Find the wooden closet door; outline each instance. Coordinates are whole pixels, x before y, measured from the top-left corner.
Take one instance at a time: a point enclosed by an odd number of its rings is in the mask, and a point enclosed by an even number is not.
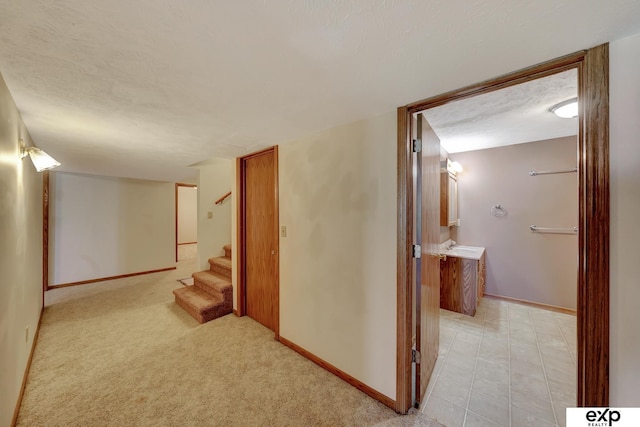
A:
[[[270,150],[244,160],[245,182],[245,270],[246,308],[247,315],[272,330],[277,331],[278,313],[278,244],[276,206],[276,163],[274,150]]]

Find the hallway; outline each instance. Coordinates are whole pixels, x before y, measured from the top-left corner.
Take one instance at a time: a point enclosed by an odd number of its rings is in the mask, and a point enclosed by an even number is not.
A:
[[[89,425],[188,425],[192,426],[231,425],[281,426],[285,425],[350,426],[376,425],[437,426],[423,414],[414,411],[411,415],[401,416],[274,340],[272,332],[247,317],[238,318],[230,314],[201,326],[173,302],[171,290],[180,284],[176,281],[196,270],[197,259],[179,262],[177,270],[82,286],[57,289],[47,293],[47,302],[18,423],[24,426],[58,425],[62,426]]]

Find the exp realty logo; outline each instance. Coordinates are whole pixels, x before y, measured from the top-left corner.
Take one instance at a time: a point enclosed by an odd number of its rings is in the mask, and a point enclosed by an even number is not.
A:
[[[589,423],[588,426],[592,427],[607,426],[611,427],[614,423],[620,421],[620,412],[616,410],[611,410],[607,408],[603,410],[589,410],[586,414],[586,419]]]
[[[566,408],[567,427],[623,427],[640,426],[640,408]]]

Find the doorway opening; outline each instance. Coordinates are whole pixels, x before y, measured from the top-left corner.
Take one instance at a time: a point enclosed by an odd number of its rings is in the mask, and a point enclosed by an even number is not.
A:
[[[421,407],[426,415],[452,426],[465,422],[495,423],[502,426],[526,424],[527,420],[541,424],[565,426],[565,408],[576,406],[576,298],[578,245],[576,228],[578,219],[577,144],[577,109],[574,117],[560,118],[551,111],[554,105],[577,98],[577,69],[572,69],[528,82],[421,111],[440,139],[440,254],[440,288],[439,351]]]
[[[439,339],[437,332],[426,342],[420,342],[420,329],[423,324],[431,329],[440,316],[433,316],[433,301],[429,302],[434,279],[425,279],[432,275],[436,277],[434,263],[439,254],[425,238],[424,225],[435,213],[427,213],[431,208],[431,199],[439,207],[440,200],[425,198],[424,194],[433,194],[440,184],[433,171],[423,176],[421,190],[423,209],[420,215],[416,214],[418,200],[414,198],[419,181],[414,185],[414,171],[421,171],[420,156],[413,157],[414,139],[421,139],[423,151],[425,146],[424,130],[416,128],[421,119],[413,114],[455,101],[574,69],[578,75],[578,97],[580,101],[578,136],[578,247],[577,310],[576,393],[578,406],[608,406],[608,322],[609,316],[608,239],[609,233],[608,146],[608,45],[603,45],[542,64],[486,82],[398,108],[399,195],[398,200],[398,365],[396,410],[404,413],[414,403],[411,399],[414,392],[416,402],[423,402],[431,373],[434,347],[438,349]],[[416,389],[412,390],[412,358],[418,359]],[[422,226],[420,246],[416,255],[416,229]],[[418,341],[415,352],[411,352],[414,335]],[[415,284],[418,277],[426,278]],[[431,321],[426,320],[430,311]]]
[[[198,223],[198,189],[196,184],[175,183],[175,214],[176,252],[176,262],[186,260],[195,259],[198,255],[197,249]]]

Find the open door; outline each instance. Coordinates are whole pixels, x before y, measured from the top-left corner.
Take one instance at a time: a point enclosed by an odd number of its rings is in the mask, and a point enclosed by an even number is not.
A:
[[[417,406],[426,399],[426,389],[438,355],[439,339],[440,275],[439,237],[440,229],[440,140],[422,114],[417,114],[416,119],[414,144],[417,148],[416,168],[414,192],[416,208],[415,227],[417,243],[420,247],[420,256],[416,258],[415,311],[415,331],[417,352],[415,359],[415,405]]]

